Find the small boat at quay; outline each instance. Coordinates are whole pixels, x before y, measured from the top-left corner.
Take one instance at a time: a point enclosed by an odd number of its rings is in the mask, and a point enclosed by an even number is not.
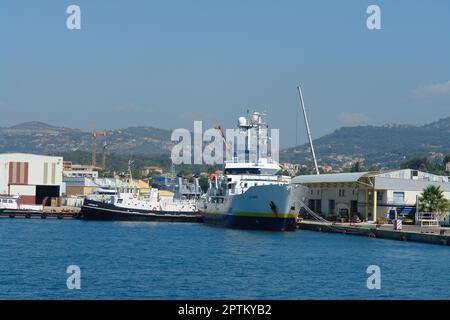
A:
[[[20,203],[20,196],[18,195],[0,195],[0,213],[8,213],[12,214],[16,213],[39,212],[43,210],[43,205],[24,204]]]

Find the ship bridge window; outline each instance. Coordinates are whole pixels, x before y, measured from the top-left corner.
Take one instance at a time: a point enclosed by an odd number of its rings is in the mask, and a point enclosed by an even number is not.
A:
[[[234,175],[251,174],[259,174],[261,173],[260,169],[256,168],[228,168],[227,170],[226,168],[224,173],[227,175]]]

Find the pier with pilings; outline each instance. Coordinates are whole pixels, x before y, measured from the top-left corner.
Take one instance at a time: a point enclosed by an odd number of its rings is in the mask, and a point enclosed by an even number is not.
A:
[[[44,210],[31,210],[9,209],[4,209],[0,210],[0,218],[23,219],[58,219],[60,220],[65,219],[65,220],[78,218],[79,208],[58,207],[44,207]]]

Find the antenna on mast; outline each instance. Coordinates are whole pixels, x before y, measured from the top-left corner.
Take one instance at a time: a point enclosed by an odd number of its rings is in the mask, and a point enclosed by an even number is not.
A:
[[[306,128],[309,141],[315,167],[316,173],[318,176],[320,173],[318,167],[314,149],[310,130],[307,118],[307,116],[304,104],[303,98],[302,91],[300,86],[297,87],[304,117],[305,123]]]

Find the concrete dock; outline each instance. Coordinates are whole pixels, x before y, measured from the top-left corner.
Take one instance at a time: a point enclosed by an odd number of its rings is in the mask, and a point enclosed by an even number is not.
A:
[[[5,209],[4,211],[0,211],[0,218],[8,218],[31,219],[76,219],[77,215],[79,211],[79,208],[69,207],[44,207],[44,209],[40,211],[22,210],[15,210]]]
[[[393,230],[393,224],[387,224],[355,223],[338,223],[303,220],[303,221],[298,222],[298,228],[304,230],[327,232],[371,237],[376,238],[406,241],[420,242],[425,243],[443,245],[450,245],[450,228],[428,226],[424,227],[413,225],[403,225],[402,230]]]

